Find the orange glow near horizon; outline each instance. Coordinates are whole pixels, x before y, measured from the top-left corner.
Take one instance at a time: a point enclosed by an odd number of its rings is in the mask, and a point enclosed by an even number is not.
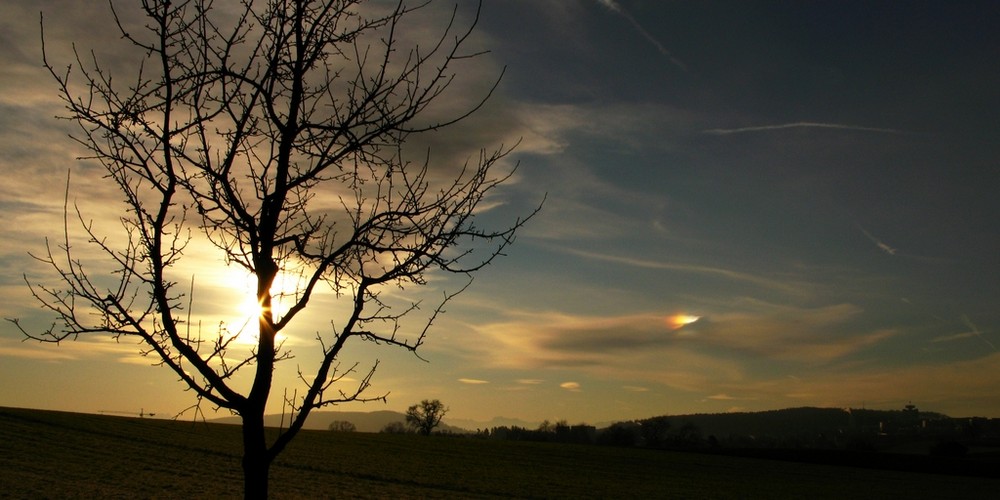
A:
[[[675,314],[667,318],[667,323],[673,331],[681,328],[686,325],[696,322],[701,319],[701,316],[688,315],[684,314]]]

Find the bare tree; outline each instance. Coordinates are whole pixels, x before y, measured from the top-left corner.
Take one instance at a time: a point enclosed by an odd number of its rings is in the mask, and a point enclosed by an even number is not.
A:
[[[107,239],[67,198],[63,242],[37,257],[57,271],[60,287],[28,283],[34,296],[59,319],[50,329],[36,334],[18,324],[26,337],[51,343],[99,333],[140,340],[142,352],[173,371],[201,401],[237,413],[242,417],[246,497],[267,497],[269,465],[299,431],[312,409],[349,401],[384,400],[385,396],[364,397],[378,361],[348,390],[333,386],[354,368],[338,369],[339,355],[350,338],[416,351],[445,303],[467,287],[473,274],[501,254],[533,212],[500,229],[484,229],[475,223],[487,197],[513,174],[504,161],[511,147],[488,150],[451,170],[407,161],[400,146],[413,134],[451,125],[479,109],[492,92],[445,119],[428,119],[428,106],[452,87],[455,62],[476,55],[461,52],[479,16],[465,29],[457,29],[455,12],[431,47],[402,48],[398,32],[404,17],[416,10],[401,4],[378,16],[351,0],[247,0],[226,4],[226,15],[209,0],[142,0],[147,29],[130,30],[112,4],[120,35],[144,57],[124,86],[91,54],[76,53],[75,69],[57,70],[46,54],[43,61],[58,84],[70,118],[81,126],[76,139],[100,163],[125,200],[120,232]],[[260,313],[252,324],[256,344],[242,352],[229,328],[204,335],[192,319],[194,278],[187,289],[180,266],[186,248],[201,237],[218,249],[218,266],[238,266],[254,277]],[[317,334],[323,355],[317,366],[298,373],[304,389],[285,401],[292,409],[291,423],[269,442],[264,433],[264,415],[277,363],[291,357],[278,338],[324,290],[347,302],[348,311],[328,334]],[[419,300],[392,302],[383,291],[425,285],[431,272],[456,273],[466,279],[423,310]],[[111,272],[96,273],[82,263],[68,230],[71,215],[79,219],[88,242],[99,250]],[[247,371],[253,383],[242,393],[235,377]],[[292,291],[274,289],[281,277],[299,285]],[[422,312],[412,331],[401,320]],[[283,300],[288,309],[274,309]]]
[[[410,406],[406,412],[406,424],[422,435],[430,435],[434,428],[440,425],[441,421],[448,410],[440,400],[435,399],[433,400],[423,400],[418,404]]]
[[[335,432],[356,432],[356,425],[351,422],[347,421],[339,420],[335,420],[329,424],[328,429]]]
[[[380,431],[380,433],[389,434],[405,434],[409,432],[408,427],[402,422],[396,421],[398,422],[391,422],[385,425]]]

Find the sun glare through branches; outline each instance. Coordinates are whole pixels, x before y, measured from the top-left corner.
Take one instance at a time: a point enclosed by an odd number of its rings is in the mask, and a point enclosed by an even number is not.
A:
[[[238,304],[235,311],[237,315],[234,322],[228,326],[229,330],[238,332],[238,343],[242,344],[253,345],[257,343],[257,321],[264,312],[263,307],[256,295],[256,278],[251,274],[239,269],[228,270],[224,286],[231,290],[231,296],[237,298]],[[287,313],[293,302],[296,291],[298,289],[296,279],[288,277],[285,273],[279,273],[271,287],[273,316],[278,320]]]

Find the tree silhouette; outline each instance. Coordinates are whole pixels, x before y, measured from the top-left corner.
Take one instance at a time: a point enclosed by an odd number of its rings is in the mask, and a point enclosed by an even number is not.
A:
[[[671,425],[668,417],[664,416],[647,418],[639,422],[640,428],[640,434],[646,447],[657,448],[662,447],[668,442],[668,434]]]
[[[441,401],[435,399],[433,400],[423,400],[418,404],[410,406],[406,412],[406,424],[422,435],[430,435],[434,428],[438,426],[448,410]]]
[[[391,422],[385,425],[380,431],[380,433],[391,434],[406,434],[409,430],[406,425],[402,422]]]
[[[328,429],[335,432],[356,432],[356,425],[351,422],[347,421],[339,420],[335,420],[329,424]]]
[[[51,328],[37,334],[13,320],[28,338],[52,342],[98,333],[141,340],[142,352],[173,371],[198,398],[242,416],[246,497],[267,497],[269,465],[302,427],[311,410],[340,402],[385,399],[364,396],[378,361],[348,389],[339,388],[356,366],[340,368],[339,354],[351,338],[417,351],[442,306],[471,283],[472,275],[500,255],[533,212],[497,230],[476,225],[484,200],[514,173],[504,161],[511,147],[486,150],[464,165],[431,166],[430,158],[411,164],[401,146],[411,135],[452,125],[479,109],[497,83],[476,102],[441,120],[428,107],[452,87],[456,62],[474,56],[461,51],[479,17],[466,29],[457,29],[455,11],[431,46],[406,49],[398,38],[403,18],[417,9],[400,4],[386,14],[349,0],[247,0],[215,10],[212,0],[144,0],[145,29],[130,30],[112,3],[117,29],[143,60],[128,79],[114,78],[95,55],[76,53],[75,68],[57,70],[43,48],[43,61],[58,85],[70,118],[81,126],[75,138],[104,169],[125,200],[120,232],[107,237],[69,204],[69,181],[62,243],[37,258],[55,269],[61,286],[28,283],[34,296],[58,318]],[[253,347],[243,350],[235,341],[240,332],[224,328],[207,335],[197,327],[194,274],[183,269],[185,250],[200,241],[211,242],[219,266],[237,266],[253,277],[260,313],[247,327],[256,335]],[[298,369],[304,390],[285,400],[293,410],[289,427],[268,441],[263,420],[277,364],[291,357],[278,336],[324,291],[349,305],[328,334],[317,334],[321,357],[315,367]],[[398,301],[399,291],[426,284],[430,272],[456,273],[466,279],[427,308],[417,299]],[[102,258],[81,251],[70,242],[70,215],[79,218],[85,237]],[[415,329],[401,320],[420,313]],[[296,285],[293,290],[276,288],[277,280]],[[237,385],[237,375],[250,381],[248,390]]]

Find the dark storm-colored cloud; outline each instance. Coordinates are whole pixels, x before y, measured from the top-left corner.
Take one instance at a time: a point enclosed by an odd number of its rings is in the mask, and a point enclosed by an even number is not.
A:
[[[665,332],[664,323],[656,322],[651,325],[640,325],[624,323],[616,326],[596,326],[592,328],[582,327],[577,329],[561,328],[553,328],[545,338],[537,343],[540,349],[562,352],[588,352],[612,355],[617,352],[631,352],[644,349],[662,347],[668,344],[672,340]]]

